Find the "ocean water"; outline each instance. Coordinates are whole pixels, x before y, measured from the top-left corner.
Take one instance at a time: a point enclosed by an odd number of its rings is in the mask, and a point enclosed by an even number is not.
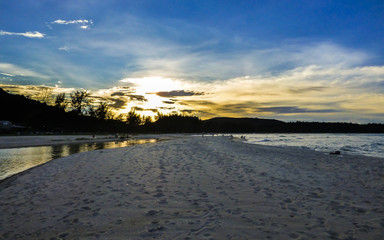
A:
[[[142,144],[157,141],[154,139],[137,139],[133,140],[130,140],[114,142],[85,143],[79,144],[71,144],[50,146],[32,147],[13,148],[5,149],[0,149],[0,180],[2,180],[16,174],[58,158],[81,152],[85,152],[100,149],[116,148],[129,146],[137,144]]]
[[[339,151],[343,154],[349,154],[371,156],[384,158],[384,134],[237,134],[233,136],[240,137],[245,136],[247,140],[247,143],[268,145],[273,146],[288,146],[311,149],[317,151],[328,152]]]

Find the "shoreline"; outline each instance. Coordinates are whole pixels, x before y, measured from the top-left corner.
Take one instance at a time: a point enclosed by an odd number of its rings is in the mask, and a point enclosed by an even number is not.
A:
[[[96,143],[121,142],[131,140],[150,139],[167,140],[184,137],[197,136],[202,136],[201,134],[191,133],[157,134],[153,134],[134,134],[116,138],[112,135],[98,135],[94,138],[90,135],[54,135],[20,136],[0,136],[0,149],[6,149],[30,147],[53,146],[66,145],[79,144]],[[249,142],[249,139],[242,139],[238,136],[234,136],[231,134],[215,134],[213,137],[232,137],[232,140],[254,145],[256,145],[289,148],[300,150],[305,149],[327,154],[331,154],[335,151],[316,150],[309,147],[304,148],[300,146],[285,146],[271,145],[259,143]],[[351,153],[347,151],[339,151],[341,152],[340,156],[358,156],[380,158],[384,159],[384,157],[360,153]],[[206,133],[204,137],[212,137],[212,136]]]
[[[155,143],[81,153],[54,160],[16,177],[6,186],[0,182],[0,226],[0,238],[19,239],[44,238],[80,239],[137,239],[146,238],[169,239],[267,239],[309,238],[314,239],[380,239],[384,232],[384,185],[384,162],[379,158],[350,155],[340,157],[310,150],[247,144],[224,137],[184,137]]]
[[[62,145],[79,144],[93,143],[112,142],[118,142],[130,140],[147,139],[151,138],[156,139],[170,139],[183,136],[185,135],[181,134],[139,134],[137,135],[131,135],[117,138],[112,135],[98,135],[94,138],[90,135],[48,135],[26,136],[0,136],[0,149],[19,148],[29,147],[52,146]]]
[[[31,147],[50,146],[73,144],[94,143],[103,142],[122,141],[127,140],[130,138],[121,139],[114,137],[111,135],[104,135],[94,138],[90,135],[39,135],[35,136],[0,136],[0,149],[15,148]]]
[[[9,150],[13,149],[25,151],[30,151],[22,149],[45,147],[57,147],[78,145],[102,143],[112,143],[116,144],[127,143],[127,146],[107,147],[108,148],[118,148],[141,144],[146,144],[151,142],[143,142],[147,140],[153,140],[157,142],[177,138],[184,137],[181,135],[176,135],[172,134],[164,135],[152,135],[149,134],[145,135],[138,135],[121,138],[116,138],[104,135],[97,138],[85,138],[89,135],[56,135],[40,136],[37,140],[35,136],[24,137],[26,136],[14,136],[1,139],[0,136],[0,150]],[[41,165],[46,164],[55,159],[64,157],[81,152],[85,152],[97,150],[98,149],[90,149],[90,150],[75,152],[62,156],[52,157],[49,154],[47,161],[43,160],[36,162],[36,164],[20,171],[16,167],[16,172],[8,175],[5,177],[0,175],[0,183],[10,179],[14,179],[19,175],[23,174],[28,171]],[[31,160],[25,163],[30,165]],[[8,157],[13,158],[10,154]],[[11,139],[11,141],[3,141]],[[7,161],[7,157],[3,160]]]

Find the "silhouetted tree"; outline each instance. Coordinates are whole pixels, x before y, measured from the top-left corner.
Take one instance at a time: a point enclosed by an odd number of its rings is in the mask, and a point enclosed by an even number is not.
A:
[[[133,110],[131,110],[131,111],[127,113],[126,122],[129,125],[133,127],[135,127],[141,124],[142,120],[141,121],[141,116],[138,114]]]
[[[51,88],[45,87],[43,88],[42,88],[36,96],[35,99],[43,103],[49,104],[52,96],[53,90]]]
[[[112,115],[109,109],[109,107],[107,103],[105,102],[100,102],[96,110],[92,111],[91,117],[92,116],[93,116],[98,119],[103,120],[111,119],[112,117]]]
[[[58,94],[55,98],[54,106],[60,109],[61,109],[65,110],[67,106],[68,103],[67,102],[65,98],[65,93],[62,93]]]
[[[142,119],[142,124],[144,125],[148,125],[152,123],[152,118],[149,116],[143,116]]]
[[[114,120],[123,122],[126,117],[125,118],[124,114],[121,114],[113,116],[113,118]]]
[[[87,107],[89,106],[90,102],[89,98],[90,94],[86,91],[77,91],[73,94],[70,94],[70,104],[72,109],[71,113],[72,112],[78,115],[86,115],[87,111]]]
[[[174,114],[164,115],[160,113],[156,116],[157,121],[154,124],[157,131],[162,132],[196,132],[200,131],[201,126],[201,122],[199,118],[194,116],[187,116],[180,114]]]

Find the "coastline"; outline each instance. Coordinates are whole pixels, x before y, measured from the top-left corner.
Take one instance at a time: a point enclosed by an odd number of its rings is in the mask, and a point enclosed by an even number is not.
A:
[[[156,139],[164,139],[164,140],[182,136],[183,135],[171,134],[142,134],[138,135],[132,135],[120,137],[116,137],[112,135],[96,135],[94,139],[92,135],[47,135],[25,136],[0,136],[0,149],[12,148],[31,147],[46,146],[50,146],[72,144],[95,143],[121,141],[141,139],[147,139],[151,138]]]
[[[336,156],[309,150],[246,144],[240,141],[232,141],[226,137],[197,137],[172,138],[172,140],[123,148],[98,150],[57,159],[19,175],[6,184],[0,183],[0,226],[0,236],[6,239],[52,238],[73,239],[92,239],[97,238],[120,239],[124,238],[191,239],[255,239],[293,239],[297,238],[312,239],[380,239],[384,232],[384,185],[384,161],[378,158],[350,155]]]

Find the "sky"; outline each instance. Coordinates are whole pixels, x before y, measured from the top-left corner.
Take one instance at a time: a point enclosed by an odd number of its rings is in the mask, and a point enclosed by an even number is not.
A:
[[[312,1],[302,0],[130,0],[123,1],[113,0],[68,0],[64,1],[44,0],[24,0],[10,1],[0,0],[0,87],[11,92],[34,96],[48,87],[53,94],[83,90],[89,91],[95,104],[100,101],[107,101],[116,114],[134,110],[139,114],[151,116],[172,113],[190,114],[205,119],[216,117],[246,117],[271,118],[287,121],[317,121],[371,123],[384,123],[384,1],[380,0],[316,0]]]

